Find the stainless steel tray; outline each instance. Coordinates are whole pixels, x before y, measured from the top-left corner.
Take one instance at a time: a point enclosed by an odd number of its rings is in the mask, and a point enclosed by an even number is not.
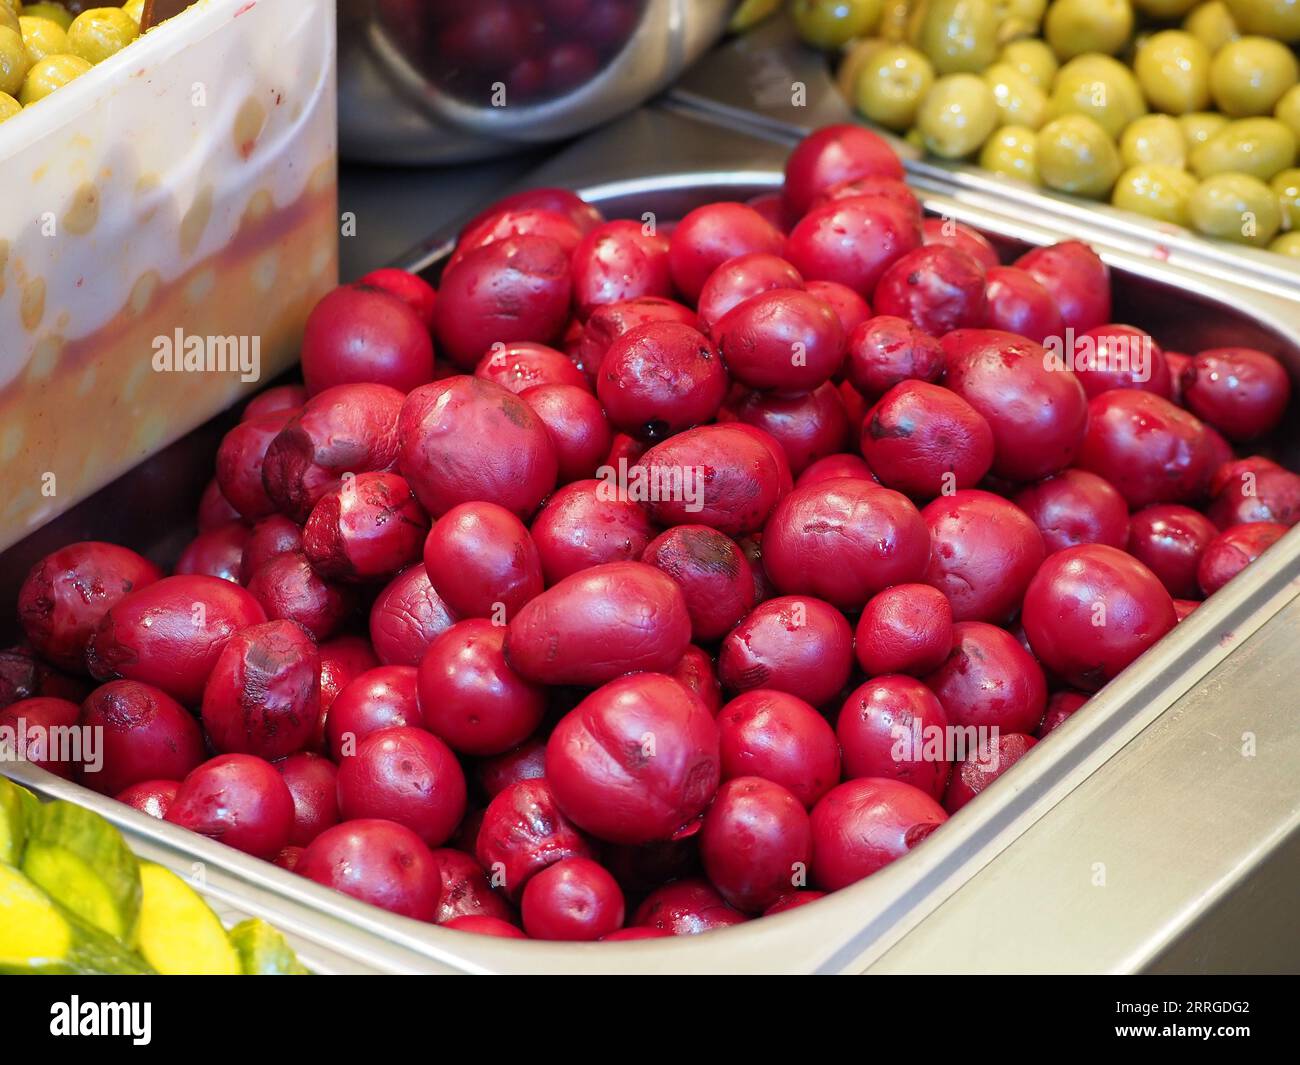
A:
[[[1285,874],[1300,842],[1300,730],[1283,695],[1295,689],[1295,661],[1275,661],[1278,626],[1294,625],[1300,598],[1300,529],[1295,531],[1097,696],[1076,716],[914,852],[873,876],[810,907],[694,939],[613,944],[561,945],[466,936],[384,913],[25,766],[12,775],[91,806],[174,863],[203,862],[209,889],[283,927],[322,968],[342,971],[572,973],[959,971],[1066,969],[1084,971],[1222,967],[1229,962],[1194,936],[1232,919],[1232,898],[1257,898],[1295,881],[1260,878]],[[781,147],[665,111],[643,111],[582,142],[533,176],[532,184],[571,184],[612,215],[638,216],[649,209],[665,220],[710,199],[740,199],[780,184]],[[1193,274],[1177,264],[1145,259],[1096,239],[1114,272],[1119,315],[1147,327],[1172,346],[1200,347],[1231,340],[1273,350],[1300,381],[1300,349],[1293,303]],[[1050,242],[1065,236],[1046,219],[1014,221],[953,191],[924,193],[927,209],[979,226],[1008,246]],[[1253,715],[1248,726],[1269,737],[1267,762],[1225,764],[1235,706],[1221,692],[1225,675]],[[1257,966],[1300,969],[1291,911],[1263,910],[1288,924],[1255,936]],[[1238,813],[1210,860],[1195,861],[1202,826],[1231,805]],[[404,264],[435,271],[450,245],[437,236],[413,250]],[[1069,861],[1114,866],[1103,895]],[[1071,851],[1071,833],[1087,829],[1102,851]],[[1138,831],[1161,837],[1159,847],[1129,842]]]
[[[921,189],[957,194],[965,201],[1005,214],[1045,221],[1062,233],[1086,232],[1089,240],[1127,249],[1137,255],[1190,267],[1202,274],[1300,301],[1300,262],[1260,249],[1205,239],[1186,229],[1113,208],[1106,204],[1058,194],[996,175],[973,164],[932,159],[890,132],[874,127],[887,138],[904,161],[910,182]],[[790,143],[822,125],[850,121],[870,125],[853,111],[836,88],[825,55],[803,45],[785,15],[769,20],[749,34],[733,39],[686,73],[669,94],[669,100],[711,121]]]

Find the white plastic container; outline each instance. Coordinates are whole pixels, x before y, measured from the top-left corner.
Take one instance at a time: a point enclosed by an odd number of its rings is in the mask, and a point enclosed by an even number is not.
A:
[[[293,363],[303,322],[314,301],[337,281],[335,10],[332,0],[200,0],[196,5],[0,126],[0,548],[6,547]]]

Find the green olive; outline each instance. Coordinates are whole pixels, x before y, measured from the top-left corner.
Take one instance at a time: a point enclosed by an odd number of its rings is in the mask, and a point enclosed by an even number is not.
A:
[[[1099,123],[1085,115],[1071,114],[1054,119],[1039,131],[1037,139],[1037,166],[1043,184],[1059,191],[1090,198],[1100,198],[1109,193],[1120,173],[1121,161],[1115,143]]]
[[[1234,20],[1224,0],[1209,0],[1195,7],[1183,21],[1182,27],[1202,42],[1212,55],[1227,43],[1238,38],[1239,34]]]
[[[93,65],[102,62],[123,49],[139,36],[140,26],[120,8],[104,7],[86,10],[74,19],[67,33],[70,53],[79,56]]]
[[[35,62],[49,55],[67,53],[68,49],[67,34],[57,23],[50,19],[25,15],[20,18],[23,41],[30,60]]]
[[[1000,125],[1023,126],[1037,131],[1047,119],[1047,99],[1044,93],[1030,80],[1010,65],[1003,63],[996,63],[985,72],[984,77],[993,93],[995,103],[998,109]]]
[[[1119,146],[1122,162],[1127,167],[1135,167],[1145,164],[1157,164],[1182,170],[1186,168],[1187,146],[1183,131],[1177,119],[1165,114],[1153,114],[1139,118],[1128,125],[1121,136]]]
[[[31,63],[22,39],[18,32],[6,26],[0,26],[0,92],[13,96],[19,93]]]
[[[1050,91],[1058,69],[1058,63],[1054,53],[1045,42],[1035,39],[1023,39],[1010,42],[1003,47],[998,62],[1012,66],[1028,78],[1044,92]]]
[[[972,74],[960,73],[943,76],[937,80],[923,99],[917,115],[917,126],[927,150],[938,156],[954,159],[968,156],[978,150],[997,126],[998,110],[991,90],[981,78]]]
[[[1300,141],[1300,84],[1287,91],[1279,101],[1274,110],[1274,116],[1288,126]]]
[[[998,24],[992,0],[927,0],[920,20],[916,45],[932,62],[937,73],[943,75],[964,72],[980,72],[993,62],[998,48],[997,34]]]
[[[1205,143],[1228,125],[1230,120],[1216,112],[1198,112],[1179,116],[1178,120],[1189,151],[1200,144]]]
[[[1300,42],[1300,5],[1293,0],[1225,0],[1236,24],[1243,33],[1258,34],[1290,43]]]
[[[1114,55],[1122,49],[1133,30],[1134,14],[1129,0],[1054,0],[1047,10],[1044,22],[1044,36],[1058,57],[1063,61],[1092,52]]]
[[[1170,19],[1177,18],[1186,14],[1195,6],[1198,0],[1133,0],[1134,6],[1144,14],[1157,19]]]
[[[1128,168],[1120,176],[1112,192],[1111,203],[1117,207],[1174,224],[1186,226],[1189,220],[1188,207],[1190,199],[1197,187],[1196,179],[1180,168],[1157,164],[1144,164]]]
[[[1281,97],[1300,80],[1300,65],[1290,50],[1279,42],[1261,37],[1244,37],[1225,45],[1213,56],[1210,69],[1210,88],[1215,102],[1220,110],[1233,117],[1239,117],[1270,114]]]
[[[868,35],[879,20],[883,6],[882,0],[794,0],[791,11],[795,26],[801,38],[810,45],[827,50],[841,47],[851,39]]]
[[[65,31],[71,24],[73,16],[62,4],[50,2],[25,3],[23,14],[29,17],[36,17],[45,18],[55,22]]]
[[[905,130],[914,123],[919,106],[935,81],[934,70],[929,60],[920,52],[905,44],[892,44],[874,52],[860,74],[856,85],[855,104],[862,114],[873,121],[897,131]]]
[[[138,25],[142,22],[145,2],[145,0],[130,0],[122,5],[122,9],[135,20]],[[779,6],[779,0],[769,0],[771,11],[775,11],[776,7]]]
[[[1197,38],[1183,31],[1167,30],[1151,35],[1137,50],[1133,69],[1148,103],[1157,110],[1177,115],[1206,109],[1210,101],[1209,73],[1211,64],[1211,53]]]
[[[1203,179],[1222,173],[1244,173],[1266,181],[1295,163],[1297,145],[1296,137],[1284,123],[1272,118],[1251,118],[1233,121],[1206,142],[1193,149],[1190,155],[1190,165],[1193,172]]]
[[[1289,232],[1276,237],[1268,246],[1270,251],[1290,257],[1300,259],[1300,232]]]
[[[22,105],[12,96],[6,93],[0,92],[0,123],[1,123],[19,113],[22,109]]]
[[[1000,44],[1038,35],[1047,6],[1047,0],[993,0],[998,27],[997,38]]]
[[[853,99],[860,76],[871,56],[889,44],[881,38],[872,37],[856,41],[848,48],[835,73],[836,84],[842,96],[850,100]]]
[[[30,66],[19,97],[21,103],[26,107],[37,102],[92,68],[90,63],[79,56],[64,54],[47,57]]]
[[[1039,179],[1036,162],[1037,144],[1037,132],[1026,127],[1004,126],[994,132],[984,145],[979,156],[979,165],[995,173],[1038,185]]]
[[[1058,73],[1049,101],[1049,114],[1053,117],[1071,114],[1084,114],[1098,122],[1112,139],[1116,139],[1130,122],[1146,113],[1147,108],[1136,79],[1122,63],[1109,56],[1090,54],[1071,59]]]
[[[1290,168],[1275,175],[1269,185],[1277,196],[1281,217],[1281,229],[1286,230],[1300,230],[1300,169]]]
[[[1244,174],[1225,173],[1213,176],[1200,184],[1189,202],[1189,215],[1195,229],[1202,233],[1240,243],[1265,246],[1274,238],[1280,226],[1280,209],[1274,192],[1257,178]]]

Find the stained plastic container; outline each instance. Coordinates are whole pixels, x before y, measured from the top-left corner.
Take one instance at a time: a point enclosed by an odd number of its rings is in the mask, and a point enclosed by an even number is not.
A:
[[[331,0],[202,0],[0,127],[0,549],[9,545],[293,364],[304,319],[314,302],[337,281],[335,8]]]

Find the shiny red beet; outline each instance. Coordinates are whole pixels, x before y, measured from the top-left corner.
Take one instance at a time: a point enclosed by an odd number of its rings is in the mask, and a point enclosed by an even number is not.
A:
[[[516,900],[521,897],[529,878],[552,863],[574,857],[592,857],[592,849],[585,835],[560,811],[546,778],[521,780],[504,788],[488,805],[477,839],[476,854],[479,863],[487,872],[492,885]]]
[[[937,802],[919,789],[908,784],[886,779],[860,778],[839,785],[822,798],[812,812],[811,821],[813,837],[813,875],[817,885],[832,891],[845,887],[877,871],[916,847],[947,819],[947,814]]]
[[[798,798],[782,785],[756,776],[732,778],[721,785],[706,815],[699,836],[700,853],[707,877],[727,902],[744,912],[762,912],[790,890],[806,884],[811,856],[811,829],[807,812]]]
[[[558,481],[561,485],[593,475],[609,453],[613,437],[613,431],[599,399],[586,388],[564,385],[543,385],[529,388],[520,394],[541,420],[550,434],[557,455]]]
[[[921,579],[930,556],[930,544],[923,517],[905,496],[858,478],[824,481],[795,489],[777,505],[763,533],[764,569],[779,592],[818,595],[842,609],[857,609],[885,586]]]
[[[219,655],[229,639],[239,630],[265,621],[265,613],[251,594],[234,583],[207,576],[172,576],[139,588],[113,606],[102,618],[86,649],[89,672],[101,681],[122,677],[154,685],[185,704],[197,705]]]
[[[496,617],[507,621],[544,589],[540,557],[526,526],[513,513],[494,503],[473,502],[462,504],[447,512],[433,527],[424,545],[424,562],[429,581],[447,606],[459,617]]]
[[[971,754],[957,766],[943,800],[944,808],[951,814],[955,813],[985,789],[1027,753],[1038,741],[1032,736],[1013,733],[1004,733],[993,743],[988,744],[985,749]]]
[[[1078,333],[1099,326],[1111,319],[1111,288],[1108,268],[1089,246],[1079,241],[1065,241],[1046,247],[1035,248],[1018,259],[1014,265],[1027,271],[1049,292],[1060,310],[1064,325]]]
[[[436,293],[432,286],[417,275],[397,268],[382,268],[370,272],[359,279],[359,284],[382,290],[394,296],[406,304],[417,316],[426,330],[431,330],[433,326]]]
[[[181,783],[174,780],[146,780],[132,785],[115,796],[117,800],[142,813],[164,821]]]
[[[985,323],[985,275],[982,266],[966,252],[944,244],[927,244],[904,255],[893,263],[882,275],[872,294],[872,303],[877,314],[903,318],[928,334],[939,336],[955,329],[982,327]]]
[[[618,843],[642,843],[669,838],[700,814],[719,783],[718,732],[711,715],[693,695],[667,676],[645,673],[621,678],[599,688],[560,721],[547,743],[546,774],[559,806],[578,825],[599,838]]]
[[[721,202],[706,205],[689,212],[675,228],[670,241],[669,262],[672,280],[676,288],[693,303],[698,299],[707,280],[716,268],[726,261],[742,254],[761,252],[780,255],[783,241],[781,233],[752,208],[738,203]]]
[[[990,469],[994,455],[994,437],[987,420],[959,396],[947,389],[921,381],[905,381],[891,388],[868,412],[861,438],[862,455],[882,484],[913,497],[925,499],[976,486]]]
[[[671,882],[655,890],[643,901],[634,914],[633,925],[659,929],[675,936],[700,934],[742,923],[749,919],[744,914],[730,906],[708,882],[701,879],[684,879]]]
[[[7,756],[39,767],[67,780],[73,779],[86,750],[60,741],[61,736],[72,737],[82,715],[76,703],[66,699],[44,696],[36,696],[17,700],[0,710],[0,733],[6,749],[13,748],[13,754]]]
[[[302,369],[308,393],[314,395],[336,385],[366,382],[384,384],[406,393],[433,377],[434,353],[428,325],[411,305],[382,287],[361,283],[341,286],[324,295],[307,317],[301,349]]]
[[[428,848],[414,832],[393,822],[380,819],[360,819],[333,826],[316,837],[300,856],[295,871],[306,878],[391,912],[425,921],[432,921],[436,918],[440,883],[435,863]]]
[[[921,677],[938,668],[946,659],[952,645],[953,635],[952,607],[944,593],[926,584],[906,583],[893,586],[872,597],[863,608],[855,631],[855,652],[859,665],[870,676],[897,673]]]
[[[780,444],[788,460],[793,475],[798,476],[813,462],[843,450],[849,437],[849,419],[840,392],[830,381],[811,391],[789,396],[760,392],[752,392],[734,409],[738,419],[766,431]]]
[[[291,418],[267,448],[262,470],[263,487],[275,508],[298,523],[305,521],[319,497],[339,485],[344,474],[394,469],[398,450],[398,421],[404,398],[401,391],[381,384],[351,384],[329,389],[313,397]]]
[[[734,628],[723,641],[718,660],[719,677],[724,687],[733,694],[763,688],[790,693],[818,707],[836,698],[847,681],[852,665],[852,631],[842,613],[830,604],[810,596],[787,596],[763,601]]]
[[[98,765],[83,764],[79,777],[81,783],[103,794],[114,795],[140,782],[159,778],[178,781],[205,760],[203,736],[192,714],[161,690],[139,682],[123,680],[102,685],[87,698],[81,709],[80,726],[99,731]]]
[[[552,584],[580,571],[600,564],[638,560],[656,532],[647,509],[639,503],[617,498],[617,493],[610,493],[604,483],[593,479],[573,482],[556,491],[543,506],[532,523],[530,533],[537,550],[546,582]]]
[[[294,821],[294,806],[291,794],[280,775],[270,763],[251,754],[233,753],[218,756],[197,767],[186,776],[167,812],[166,820],[257,857],[270,859],[288,844]]]
[[[201,533],[185,547],[172,572],[179,575],[194,574],[207,575],[238,583],[240,576],[242,560],[249,534],[249,528],[241,522],[230,522]]]
[[[895,152],[883,138],[859,125],[842,124],[823,127],[803,139],[787,158],[783,195],[789,217],[802,217],[818,196],[843,182],[876,177],[902,181],[902,167]]]
[[[1291,386],[1286,370],[1276,358],[1258,350],[1243,347],[1209,349],[1196,355],[1182,379],[1182,392],[1186,406],[1233,441],[1246,441],[1268,433],[1278,425],[1290,400]]]
[[[901,675],[887,675],[865,682],[849,696],[839,714],[835,730],[842,749],[844,776],[849,779],[864,777],[886,778],[914,785],[937,800],[942,798],[951,770],[947,736],[948,718],[939,699],[920,681]]]
[[[936,499],[921,512],[930,532],[931,554],[924,580],[944,593],[952,606],[953,617],[958,621],[976,620],[1000,623],[1011,617],[1019,607],[1027,586],[1046,555],[1042,536],[1030,517],[1014,504],[992,493],[971,489]]]
[[[103,616],[129,594],[157,581],[163,576],[159,568],[130,549],[103,542],[84,541],[56,550],[35,564],[20,588],[17,605],[18,619],[30,643],[41,656],[58,667],[80,673],[86,671],[85,649]]]
[[[383,664],[417,666],[434,638],[453,624],[456,619],[434,589],[424,567],[417,563],[398,574],[380,593],[372,606],[369,621],[369,634],[375,653]]]
[[[775,289],[803,289],[804,283],[797,270],[777,255],[760,252],[737,256],[722,263],[710,275],[701,292],[698,302],[701,327],[710,334],[728,312],[752,297]]]
[[[1013,481],[1033,481],[1052,474],[1072,464],[1082,448],[1089,415],[1086,396],[1073,372],[1053,367],[1047,351],[1031,340],[995,330],[965,328],[946,335],[941,342],[948,363],[944,383],[985,417],[993,431],[995,444],[994,475]]]
[[[863,396],[874,399],[882,395],[901,382],[909,379],[935,383],[942,376],[945,366],[943,350],[938,340],[919,329],[903,318],[881,315],[872,318],[860,325],[849,335],[845,371],[847,378]]]
[[[202,700],[202,722],[214,749],[224,753],[249,753],[270,760],[303,750],[312,742],[319,714],[320,660],[316,643],[302,627],[292,621],[270,621],[242,629],[225,644],[213,667]]]
[[[1010,632],[983,622],[959,622],[954,628],[953,648],[944,664],[924,679],[925,684],[937,695],[951,725],[1029,733],[1035,729],[1044,715],[1047,697],[1046,682],[1042,667]]]
[[[452,751],[441,740],[420,728],[394,727],[373,732],[358,744],[355,756],[344,759],[338,773],[338,802],[341,819],[376,818],[391,820],[412,830],[429,847],[441,846],[452,835],[466,810],[466,783],[462,769]]]
[[[599,939],[622,928],[625,911],[623,894],[617,882],[602,866],[588,858],[575,857],[562,860],[548,866],[529,879],[522,896],[521,913],[525,929],[530,937],[543,940],[586,941]]]
[[[808,702],[788,694],[768,689],[760,689],[743,693],[725,705],[718,717],[722,774],[724,780],[746,776],[759,776],[788,788],[806,807],[810,807],[840,779],[840,749],[833,728]]]
[[[436,519],[463,502],[493,501],[522,517],[531,514],[555,485],[558,467],[553,443],[542,421],[524,401],[492,382],[462,376],[450,378],[414,390],[404,404],[399,424],[401,439],[400,468],[423,507]]]
[[[1198,565],[1197,577],[1202,593],[1207,596],[1212,595],[1287,533],[1287,527],[1276,523],[1257,522],[1233,527],[1221,533],[1205,548]]]
[[[1192,502],[1204,495],[1214,466],[1204,426],[1196,417],[1153,393],[1129,389],[1116,389],[1097,395],[1089,404],[1089,418],[1086,437],[1079,456],[1079,466],[1103,477],[1118,489],[1132,508],[1163,502]]]
[[[1046,667],[1080,690],[1094,691],[1114,677],[1176,625],[1172,598],[1155,574],[1129,554],[1103,545],[1083,545],[1052,555],[1035,576],[1025,596],[1022,623],[1035,654]],[[1008,731],[1033,731],[1027,728]]]
[[[525,741],[539,725],[545,710],[544,690],[523,680],[507,664],[504,653],[505,629],[481,618],[457,623],[434,640],[419,667],[418,680],[419,703],[425,727],[461,754],[480,756],[498,755]]]
[[[1084,543],[1100,543],[1124,549],[1129,533],[1128,507],[1123,497],[1111,484],[1095,474],[1082,470],[1070,469],[1021,490],[1014,497],[1014,503],[1025,512],[1039,529],[1048,554]]]
[[[1126,550],[1153,572],[1174,598],[1197,598],[1201,594],[1196,574],[1199,562],[1206,548],[1219,532],[1214,523],[1198,511],[1178,504],[1156,504],[1138,511],[1132,516]]]
[[[355,754],[359,742],[380,729],[402,726],[419,727],[423,722],[418,706],[417,669],[410,666],[379,666],[360,673],[342,688],[335,697],[326,720],[326,752],[338,763]]]
[[[522,677],[535,683],[596,687],[633,670],[661,672],[673,669],[691,641],[691,620],[679,586],[665,573],[639,562],[614,562],[585,569],[565,579],[527,603],[508,624],[505,649],[508,662]]]
[[[714,418],[726,394],[727,374],[717,350],[705,335],[683,323],[659,322],[638,327],[617,338],[608,348],[597,376],[597,393],[613,427],[647,440],[658,440]]]
[[[339,821],[337,794],[337,768],[327,759],[314,753],[298,753],[274,763],[290,792],[294,805],[294,821],[290,836],[290,845],[305,847],[324,831]]]
[[[681,588],[691,620],[693,639],[707,643],[721,638],[753,608],[756,599],[753,571],[744,553],[734,541],[716,530],[703,525],[679,525],[652,540],[641,555],[641,560],[661,570],[673,579]]]

